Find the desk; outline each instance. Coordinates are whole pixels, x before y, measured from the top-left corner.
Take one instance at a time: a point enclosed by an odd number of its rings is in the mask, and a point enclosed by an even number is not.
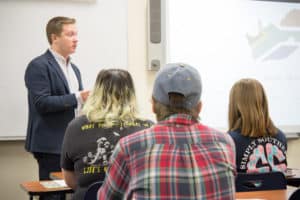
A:
[[[46,188],[40,183],[44,181],[29,181],[31,182],[27,182],[21,183],[22,190],[23,189],[28,193],[30,197],[30,198],[28,199],[33,200],[33,196],[39,196],[46,193],[49,194],[60,194],[73,193],[73,191],[72,189],[68,187],[52,188]]]
[[[242,192],[237,192],[236,195],[236,200],[240,200],[249,198],[253,198],[267,200],[287,200],[289,195],[288,191],[286,190],[270,190],[266,191],[260,191]]]
[[[288,197],[293,190],[294,189],[288,189],[287,191],[285,190],[278,190],[264,191],[244,192],[237,192],[236,194],[236,198],[263,198],[266,200],[270,199],[271,200],[283,200],[288,199]],[[295,176],[288,176],[286,177],[288,185],[298,187],[300,186],[300,170],[298,169],[292,169],[292,173],[290,174],[295,174]],[[63,179],[63,175],[62,172],[53,172],[51,173],[50,174],[50,178],[54,180]]]
[[[64,179],[63,174],[62,172],[51,172],[50,174],[50,178],[53,180],[57,180]]]
[[[299,187],[300,185],[300,169],[291,168],[290,170],[291,170],[290,174],[292,175],[290,176],[286,176],[287,184],[288,185],[296,187]]]

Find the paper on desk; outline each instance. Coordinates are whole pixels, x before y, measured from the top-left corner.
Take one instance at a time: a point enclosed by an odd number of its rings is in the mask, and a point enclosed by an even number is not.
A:
[[[42,185],[46,188],[54,188],[67,187],[67,186],[64,180],[52,180],[50,181],[42,181],[41,184]]]
[[[235,200],[265,200],[267,199],[257,198],[238,198]]]

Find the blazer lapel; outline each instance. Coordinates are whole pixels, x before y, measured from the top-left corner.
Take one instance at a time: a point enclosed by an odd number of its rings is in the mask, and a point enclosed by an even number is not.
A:
[[[62,70],[57,62],[49,50],[47,50],[46,55],[47,53],[48,60],[50,64],[56,71],[59,77],[60,77],[64,84],[69,94],[70,92],[70,91],[67,80]]]

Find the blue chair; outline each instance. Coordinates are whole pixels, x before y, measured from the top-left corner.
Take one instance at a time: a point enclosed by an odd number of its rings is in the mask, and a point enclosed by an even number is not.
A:
[[[102,184],[102,180],[101,182],[96,182],[90,185],[88,189],[85,194],[84,199],[85,200],[96,200],[97,198],[97,193]]]
[[[238,173],[236,179],[235,183],[236,187],[236,191],[239,192],[254,191],[269,190],[286,189],[286,179],[283,173],[281,172],[268,172],[266,173]]]
[[[300,188],[299,188],[293,192],[289,198],[289,200],[299,200],[300,198]]]

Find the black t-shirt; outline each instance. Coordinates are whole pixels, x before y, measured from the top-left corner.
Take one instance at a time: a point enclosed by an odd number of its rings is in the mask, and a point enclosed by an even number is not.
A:
[[[287,152],[287,143],[285,135],[279,130],[277,134],[273,137],[269,136],[265,137],[252,138],[241,135],[240,131],[235,131],[229,132],[234,141],[236,148],[236,166],[238,172],[243,172],[254,173],[274,171],[280,171],[284,172],[287,167],[286,150]]]
[[[77,179],[77,188],[73,197],[74,200],[82,200],[89,185],[94,182],[104,180],[106,171],[108,166],[109,158],[113,151],[113,150],[119,139],[125,136],[150,127],[153,123],[150,121],[137,120],[129,123],[114,122],[112,126],[108,126],[100,122],[94,123],[89,122],[86,116],[80,116],[71,121],[67,128],[64,139],[61,157],[61,165],[63,169],[75,172]]]

